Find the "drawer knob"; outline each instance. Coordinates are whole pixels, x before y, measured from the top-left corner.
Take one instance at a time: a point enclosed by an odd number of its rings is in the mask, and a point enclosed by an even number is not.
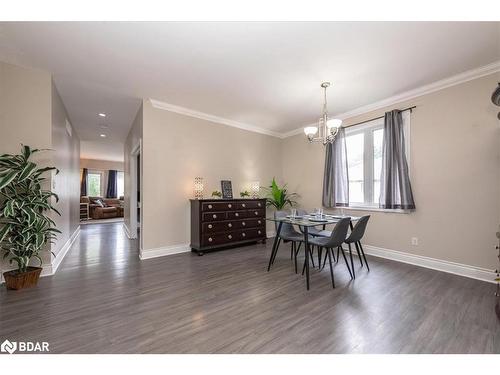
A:
[[[232,227],[232,223],[228,223],[228,227],[232,228],[230,227]]]
[[[212,224],[209,224],[208,227],[210,229],[212,229],[213,228]]]
[[[235,216],[238,217],[239,217],[239,213],[235,213]]]
[[[247,224],[244,222],[242,222],[242,226],[245,226]]]
[[[208,239],[209,242],[212,242],[213,240],[210,236]]]
[[[228,204],[228,208],[231,208],[233,206],[230,204]]]
[[[242,233],[242,237],[245,237],[247,235],[244,233]]]
[[[258,203],[258,207],[261,207],[261,203]]]
[[[242,206],[244,208],[247,206],[243,203]]]
[[[232,235],[228,235],[228,239],[232,239]]]
[[[261,233],[260,229],[258,232],[259,236]]]
[[[258,220],[258,224],[261,224],[261,222],[262,221]]]
[[[255,211],[255,215],[258,215],[258,213],[259,212]]]
[[[209,209],[212,209],[213,207],[210,203],[208,206]]]
[[[216,214],[212,214],[214,215],[212,216],[214,219],[218,217],[217,216]]]

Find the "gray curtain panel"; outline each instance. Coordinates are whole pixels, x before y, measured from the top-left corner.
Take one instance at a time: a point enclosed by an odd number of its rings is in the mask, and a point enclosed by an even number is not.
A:
[[[324,175],[322,201],[323,206],[328,208],[341,207],[347,207],[349,203],[348,174],[347,163],[347,153],[345,137],[345,130],[341,127],[334,142],[326,145],[326,149]]]
[[[405,147],[404,127],[401,110],[395,110],[385,113],[382,163],[381,182],[380,207],[388,209],[415,209],[415,205],[410,180]]]

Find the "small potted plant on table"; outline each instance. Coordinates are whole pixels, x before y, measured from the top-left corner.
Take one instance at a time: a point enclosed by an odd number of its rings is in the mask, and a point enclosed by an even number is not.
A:
[[[0,156],[0,248],[3,253],[2,259],[8,259],[10,264],[17,263],[17,269],[9,271],[3,274],[8,289],[21,289],[31,287],[37,284],[42,268],[30,266],[30,260],[36,259],[41,267],[42,259],[40,255],[47,243],[52,242],[60,231],[55,228],[55,222],[47,215],[51,211],[58,212],[52,205],[52,198],[58,199],[56,194],[48,190],[44,190],[42,186],[46,180],[43,175],[54,170],[58,173],[57,169],[53,167],[41,167],[29,160],[31,156],[41,150],[32,149],[28,146],[22,146],[22,153],[17,155],[4,154]]]

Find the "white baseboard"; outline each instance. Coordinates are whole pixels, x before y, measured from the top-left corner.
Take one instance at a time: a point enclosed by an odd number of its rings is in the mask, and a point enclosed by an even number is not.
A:
[[[440,271],[454,274],[479,280],[493,283],[496,275],[493,270],[462,264],[423,256],[383,248],[364,244],[362,244],[366,254],[373,256],[387,259],[423,267]],[[270,231],[266,233],[268,238],[274,237],[276,232]],[[353,255],[357,255],[354,251]]]
[[[493,270],[457,263],[437,259],[393,250],[386,249],[369,245],[363,245],[366,254],[378,257],[414,265],[445,272],[467,277],[483,281],[494,283],[495,274]]]
[[[142,260],[170,255],[187,252],[191,251],[189,244],[180,244],[158,248],[150,249],[142,249],[140,252],[139,258]]]
[[[65,256],[71,248],[76,239],[80,233],[81,229],[79,225],[77,228],[56,255],[55,257],[51,256],[51,263],[42,265],[42,271],[39,277],[51,276],[55,274]],[[0,274],[0,284],[4,282],[3,273],[16,268],[14,267],[7,269],[2,269],[2,272]]]
[[[52,275],[56,273],[62,261],[80,233],[81,229],[80,224],[64,245],[55,256],[50,265],[51,271],[50,275]],[[43,275],[43,270],[42,273]]]
[[[129,229],[125,223],[124,221],[123,226],[123,228],[125,233],[129,239],[136,239],[132,237]]]

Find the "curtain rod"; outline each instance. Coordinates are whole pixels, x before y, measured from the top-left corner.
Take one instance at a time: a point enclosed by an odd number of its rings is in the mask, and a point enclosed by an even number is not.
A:
[[[343,126],[344,129],[347,128],[354,126],[360,125],[365,123],[379,119],[381,119],[385,117],[385,114],[384,116],[380,116],[375,118],[370,119],[360,122],[346,126]],[[412,112],[413,109],[417,107],[416,106],[412,106],[401,110],[399,111],[404,112],[408,111]]]

